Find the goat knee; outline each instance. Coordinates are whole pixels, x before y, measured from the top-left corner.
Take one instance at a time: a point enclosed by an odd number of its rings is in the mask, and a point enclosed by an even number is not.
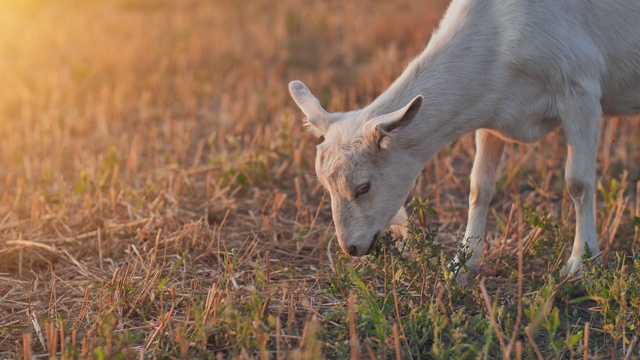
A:
[[[571,198],[575,201],[581,201],[586,193],[593,191],[593,187],[590,183],[583,180],[573,178],[569,178],[566,182],[568,191]]]
[[[472,180],[470,191],[469,202],[471,207],[482,206],[487,206],[491,200],[494,194],[495,189],[493,184],[479,184]]]

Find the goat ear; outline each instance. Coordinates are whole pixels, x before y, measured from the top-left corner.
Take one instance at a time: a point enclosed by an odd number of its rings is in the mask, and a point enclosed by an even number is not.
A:
[[[305,122],[306,127],[317,137],[324,136],[330,124],[330,114],[323,109],[318,100],[310,91],[304,83],[296,80],[289,83],[289,91],[293,99],[301,110],[305,114],[307,118]]]
[[[399,110],[388,114],[382,115],[371,120],[371,125],[372,129],[368,136],[370,141],[372,141],[378,149],[385,149],[389,147],[391,138],[401,129],[405,127],[411,123],[421,109],[423,96],[418,95],[407,104],[406,106]]]

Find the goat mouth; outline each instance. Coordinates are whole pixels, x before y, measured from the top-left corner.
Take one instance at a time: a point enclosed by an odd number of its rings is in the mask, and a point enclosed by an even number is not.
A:
[[[371,254],[374,249],[375,249],[377,244],[378,244],[378,241],[377,241],[380,234],[380,232],[377,232],[373,237],[370,245],[365,255],[367,255]]]

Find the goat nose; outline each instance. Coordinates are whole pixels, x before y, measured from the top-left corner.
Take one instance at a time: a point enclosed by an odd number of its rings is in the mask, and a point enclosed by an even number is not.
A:
[[[347,251],[350,256],[357,256],[358,253],[356,245],[350,245],[352,246],[348,246]]]

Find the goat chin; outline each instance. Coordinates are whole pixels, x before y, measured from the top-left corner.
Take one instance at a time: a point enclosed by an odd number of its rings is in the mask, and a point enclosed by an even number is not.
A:
[[[388,225],[393,233],[395,237],[402,237],[404,240],[408,235],[406,227],[408,218],[406,211],[402,206],[397,214],[391,219]]]
[[[395,238],[399,238],[406,239],[408,235],[407,231],[406,226],[396,225],[390,225],[389,227],[392,232],[393,233]]]

